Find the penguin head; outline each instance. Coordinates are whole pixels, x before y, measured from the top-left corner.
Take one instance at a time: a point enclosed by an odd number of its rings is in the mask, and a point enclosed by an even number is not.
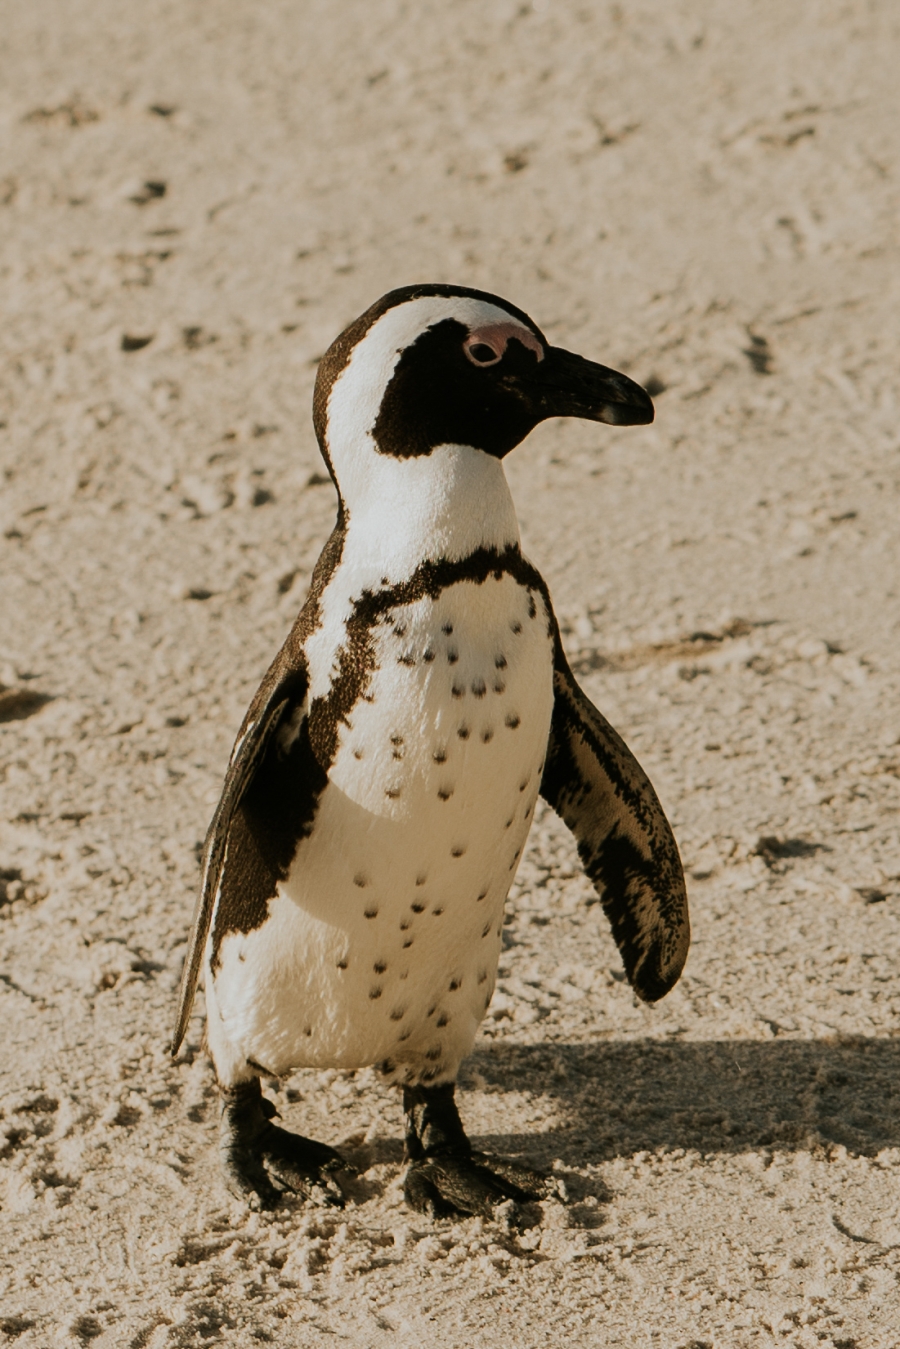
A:
[[[555,416],[574,416],[615,425],[647,424],[653,420],[653,405],[647,393],[625,375],[551,345],[527,314],[496,296],[476,290],[445,285],[417,285],[391,291],[374,304],[336,339],[320,362],[314,397],[314,421],[320,448],[339,486],[346,475],[360,471],[360,456],[385,456],[399,461],[429,457],[439,446],[465,446],[500,460],[541,421]]]

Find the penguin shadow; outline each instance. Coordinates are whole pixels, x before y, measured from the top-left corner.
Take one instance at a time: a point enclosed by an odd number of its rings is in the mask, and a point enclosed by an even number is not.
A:
[[[634,1041],[625,1043],[516,1045],[496,1043],[476,1049],[463,1072],[492,1094],[512,1090],[546,1098],[557,1123],[544,1133],[515,1132],[472,1138],[475,1145],[488,1151],[507,1152],[549,1169],[555,1160],[576,1169],[638,1153],[681,1149],[709,1156],[756,1151],[812,1151],[827,1155],[840,1146],[856,1156],[874,1156],[884,1148],[900,1146],[900,1041],[859,1037],[809,1041],[776,1038],[770,1041]],[[595,1186],[566,1173],[566,1184],[576,1203],[583,1183],[586,1196],[603,1197]]]

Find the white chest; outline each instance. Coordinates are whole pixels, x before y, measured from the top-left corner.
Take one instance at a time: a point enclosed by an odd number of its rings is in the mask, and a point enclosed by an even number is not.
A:
[[[493,991],[504,904],[532,819],[549,733],[552,704],[552,646],[544,601],[506,573],[480,582],[464,581],[384,613],[371,633],[370,665],[360,696],[339,729],[338,747],[310,836],[303,841],[262,929],[226,940],[220,981],[240,980],[244,994],[224,1000],[237,1010],[248,1055],[276,1072],[307,1065],[355,1067],[377,1062],[402,1081],[451,1078],[470,1047]],[[326,672],[311,670],[312,682],[322,688]]]

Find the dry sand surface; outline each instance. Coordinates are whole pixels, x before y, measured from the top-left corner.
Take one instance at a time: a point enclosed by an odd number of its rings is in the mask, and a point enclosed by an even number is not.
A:
[[[0,350],[0,681],[0,1035],[0,1344],[148,1349],[203,1345],[623,1346],[627,1349],[895,1349],[900,1342],[900,828],[898,107],[900,12],[895,0],[494,0],[264,0],[6,0],[0,43]],[[462,1079],[462,1113],[478,1143],[554,1168],[570,1196],[529,1209],[524,1222],[432,1222],[403,1208],[400,1101],[367,1071],[306,1073],[267,1087],[288,1125],[344,1147],[362,1171],[343,1213],[286,1202],[275,1214],[250,1215],[221,1188],[216,1160],[217,1094],[202,1048],[202,997],[178,1061],[166,1049],[197,876],[196,858],[243,709],[297,611],[336,504],[318,458],[308,410],[317,358],[341,327],[389,287],[425,279],[483,286],[527,309],[556,342],[626,370],[658,391],[656,425],[628,431],[575,422],[543,425],[507,462],[528,553],[549,580],[578,677],[646,764],[675,826],[689,875],[695,938],[684,978],[659,1007],[637,1005],[565,829],[547,812],[538,818],[510,903],[499,989]]]

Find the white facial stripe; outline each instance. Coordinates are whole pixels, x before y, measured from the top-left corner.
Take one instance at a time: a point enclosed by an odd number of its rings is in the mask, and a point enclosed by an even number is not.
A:
[[[327,419],[328,444],[339,482],[343,488],[341,455],[345,447],[358,446],[362,451],[364,439],[370,436],[379,412],[384,394],[402,352],[428,328],[447,319],[457,319],[473,332],[481,328],[515,329],[515,336],[529,332],[500,307],[469,297],[438,297],[428,296],[409,301],[390,310],[376,322],[354,349],[347,365],[333,385],[329,399]],[[538,340],[528,333],[533,343]]]
[[[518,541],[517,521],[501,464],[479,450],[464,446],[439,446],[426,458],[399,459],[378,453],[372,433],[387,388],[402,352],[430,327],[447,319],[457,319],[471,332],[484,329],[536,343],[534,336],[500,306],[467,296],[425,296],[397,306],[380,317],[354,349],[344,370],[336,379],[329,398],[326,429],[329,452],[342,496],[353,521],[350,540],[367,560],[366,569],[399,579],[424,556],[461,557],[479,545],[501,547]]]

